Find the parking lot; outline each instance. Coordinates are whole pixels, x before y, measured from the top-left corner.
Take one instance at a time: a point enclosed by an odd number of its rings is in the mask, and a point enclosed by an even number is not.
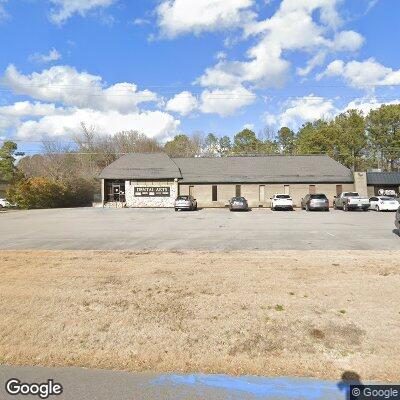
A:
[[[0,249],[9,249],[122,250],[300,250],[392,250],[400,248],[400,238],[395,231],[394,222],[394,213],[329,211],[331,212],[307,212],[299,210],[292,212],[273,212],[268,209],[257,209],[247,213],[231,213],[225,209],[205,209],[194,212],[175,212],[169,209],[122,209],[81,208],[77,209],[64,209],[0,212],[1,239]]]

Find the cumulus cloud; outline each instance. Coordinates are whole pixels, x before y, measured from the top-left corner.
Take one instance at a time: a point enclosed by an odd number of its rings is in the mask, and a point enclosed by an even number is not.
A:
[[[208,114],[215,113],[221,116],[228,116],[233,114],[238,110],[253,103],[257,96],[242,86],[230,89],[224,89],[204,90],[201,96],[201,103],[199,107],[200,111]]]
[[[351,61],[347,63],[341,60],[336,60],[330,63],[324,72],[318,75],[317,79],[321,79],[324,77],[332,77],[336,76],[341,77],[350,85],[357,88],[368,87],[376,85],[396,85],[400,84],[400,70],[394,70],[381,64],[371,57],[370,59],[361,62],[357,61]]]
[[[55,66],[43,71],[39,73],[35,72],[29,75],[25,75],[21,73],[12,65],[7,68],[2,81],[3,85],[13,90],[14,94],[27,95],[37,100],[52,102],[59,102],[69,106],[74,106],[99,110],[114,110],[124,113],[135,111],[140,103],[157,101],[157,95],[149,90],[139,91],[134,83],[119,83],[106,87],[101,77],[84,72],[78,72],[76,69],[69,66]]]
[[[167,113],[159,111],[148,111],[122,114],[117,111],[113,111],[102,112],[97,110],[72,108],[65,111],[61,114],[47,115],[36,120],[29,120],[22,123],[18,128],[16,132],[17,137],[22,138],[27,138],[48,136],[53,137],[66,137],[80,131],[80,126],[82,122],[96,127],[99,133],[108,134],[113,134],[121,131],[134,130],[143,133],[149,137],[155,137],[166,140],[177,133],[180,122]]]
[[[53,4],[53,8],[51,9],[50,16],[51,21],[57,24],[62,24],[75,14],[80,14],[78,15],[84,16],[90,11],[97,8],[104,8],[108,7],[113,4],[117,0],[49,0]]]
[[[331,99],[327,99],[313,95],[295,99],[288,102],[283,112],[278,115],[267,113],[264,117],[264,121],[268,124],[283,126],[287,126],[292,128],[296,128],[305,122],[311,122],[320,119],[331,119],[338,111]]]
[[[246,51],[247,61],[236,61],[220,60],[214,67],[208,68],[196,82],[206,87],[226,87],[250,84],[260,87],[279,87],[285,83],[290,69],[290,62],[283,56],[289,51],[301,51],[309,53],[317,52],[304,68],[300,68],[298,72],[304,76],[323,62],[328,51],[353,51],[361,46],[363,42],[362,36],[352,31],[339,31],[334,38],[330,38],[328,34],[332,29],[340,26],[341,21],[336,9],[336,4],[341,0],[283,0],[273,16],[262,21],[250,20],[244,28],[245,37],[256,36],[259,42]]]
[[[172,38],[182,34],[189,33],[199,34],[206,31],[215,31],[233,28],[243,25],[248,19],[252,19],[255,15],[248,9],[254,4],[254,0],[198,0],[194,1],[180,0],[164,0],[157,8],[158,24],[161,30],[162,35]]]
[[[367,98],[361,98],[355,99],[348,103],[346,107],[342,110],[345,111],[352,109],[356,109],[362,111],[364,115],[366,115],[372,110],[374,110],[380,108],[383,104],[388,105],[394,104],[398,104],[400,103],[400,99],[391,101],[386,101],[383,103],[374,97],[371,97]]]
[[[0,0],[0,23],[5,20],[9,18],[9,15],[4,6],[4,4],[8,1],[6,0]]]
[[[178,113],[183,116],[185,116],[189,114],[198,107],[198,102],[195,96],[193,96],[189,91],[183,91],[175,96],[167,102],[166,106],[166,110],[173,112]]]
[[[57,50],[53,48],[53,49],[50,50],[48,54],[35,53],[30,56],[29,58],[31,61],[44,64],[49,63],[60,60],[62,56],[61,55]]]

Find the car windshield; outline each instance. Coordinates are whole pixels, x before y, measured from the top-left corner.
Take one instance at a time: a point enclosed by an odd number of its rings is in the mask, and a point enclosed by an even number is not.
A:
[[[394,198],[390,197],[380,197],[380,200],[385,201],[391,201],[396,200]]]
[[[238,202],[244,202],[245,200],[245,198],[243,197],[235,197],[231,200]]]
[[[290,199],[290,196],[288,195],[276,195],[276,198],[281,199]]]
[[[344,194],[346,198],[347,197],[359,197],[359,194],[356,192],[349,192]]]
[[[310,198],[313,199],[327,199],[326,195],[322,194],[314,194],[316,195],[311,195]]]
[[[180,196],[176,199],[179,200],[189,200],[189,196]]]

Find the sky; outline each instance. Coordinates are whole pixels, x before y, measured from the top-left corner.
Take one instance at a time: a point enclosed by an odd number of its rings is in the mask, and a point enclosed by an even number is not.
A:
[[[357,108],[366,113],[384,103],[400,103],[400,23],[400,0],[87,0],[0,0],[0,140],[14,139],[26,153],[37,151],[42,140],[68,141],[81,130],[82,123],[94,128],[100,134],[113,134],[120,131],[135,130],[164,142],[177,134],[210,133],[232,136],[244,128],[253,129],[256,133],[275,132],[283,125],[297,130],[304,122],[323,118],[328,119],[351,108]]]

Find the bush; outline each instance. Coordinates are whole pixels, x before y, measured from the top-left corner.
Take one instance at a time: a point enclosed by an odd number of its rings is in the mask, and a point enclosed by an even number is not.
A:
[[[93,188],[92,184],[82,179],[68,183],[44,177],[35,177],[17,181],[9,190],[7,194],[7,198],[12,204],[16,204],[23,209],[32,209],[55,208],[72,207],[85,206],[90,204],[92,198]]]

